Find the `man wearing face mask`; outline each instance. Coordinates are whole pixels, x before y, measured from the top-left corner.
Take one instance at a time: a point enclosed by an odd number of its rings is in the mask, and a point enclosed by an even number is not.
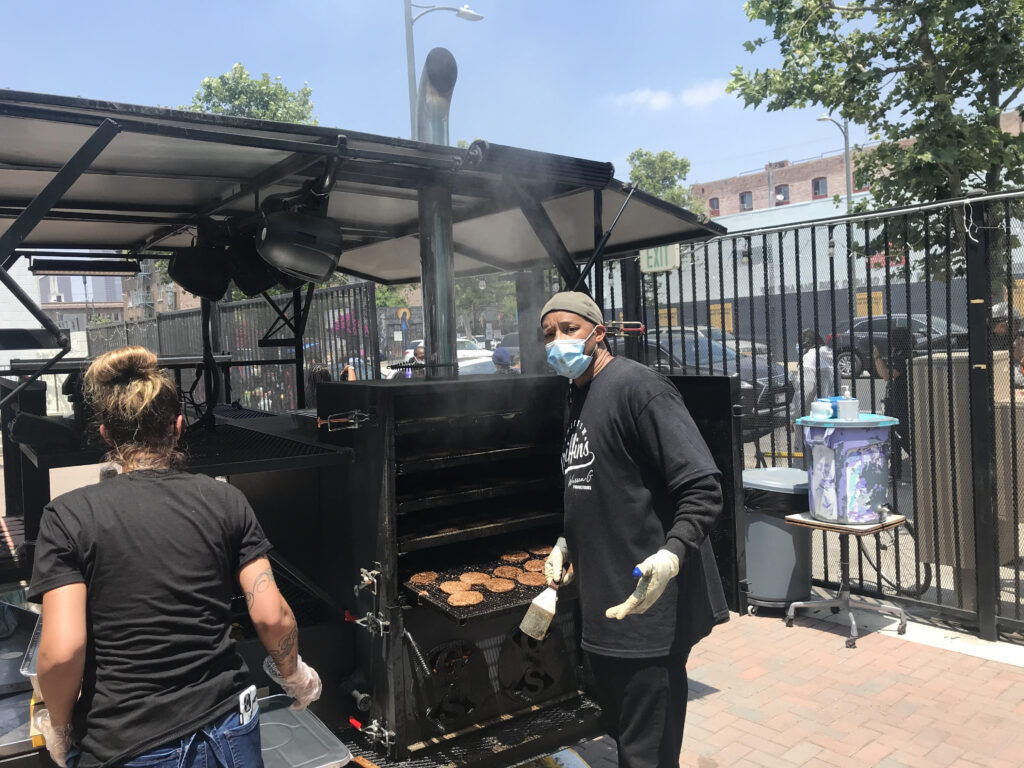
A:
[[[559,538],[544,566],[549,585],[563,585],[574,579],[579,586],[582,620],[582,645],[607,732],[616,739],[620,768],[678,766],[687,700],[686,659],[693,645],[729,614],[707,536],[721,510],[722,498],[717,467],[675,387],[663,376],[634,361],[612,356],[606,345],[602,312],[589,296],[574,291],[556,294],[543,308],[541,319],[549,363],[557,373],[571,379],[568,418],[561,462],[564,478],[564,537]]]

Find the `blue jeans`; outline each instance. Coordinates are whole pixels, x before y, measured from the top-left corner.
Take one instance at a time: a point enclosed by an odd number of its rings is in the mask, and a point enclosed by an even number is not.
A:
[[[185,737],[153,749],[122,764],[124,768],[262,768],[261,746],[258,707],[252,719],[244,725],[239,725],[239,713],[235,711]],[[67,768],[77,768],[79,755],[78,750],[72,746],[67,759]]]

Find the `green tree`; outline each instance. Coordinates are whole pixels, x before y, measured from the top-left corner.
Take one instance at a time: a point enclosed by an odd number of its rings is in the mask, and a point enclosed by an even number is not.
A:
[[[375,298],[377,307],[396,308],[407,306],[409,293],[416,290],[418,286],[389,286],[381,284],[376,284],[375,289]]]
[[[490,275],[483,277],[462,278],[455,281],[455,308],[461,324],[460,331],[470,334],[484,332],[484,327],[477,321],[484,309],[497,309],[504,316],[503,329],[513,326],[516,310],[515,280],[503,275]]]
[[[296,91],[289,90],[278,77],[271,78],[267,72],[255,80],[241,63],[236,63],[229,71],[221,75],[204,78],[194,95],[191,104],[179,108],[184,110],[265,120],[317,125],[313,113],[312,90],[306,83]],[[329,287],[346,284],[349,277],[335,272],[327,281],[317,287]],[[166,274],[166,262],[158,262],[154,271],[161,283],[170,281]],[[232,285],[230,300],[239,301],[249,298]],[[272,295],[290,293],[289,289],[276,284],[267,292]]]
[[[189,105],[179,107],[185,110],[266,120],[317,125],[313,112],[312,90],[306,83],[296,91],[289,90],[278,77],[271,78],[268,73],[263,73],[259,79],[253,79],[241,63],[235,63],[231,70],[218,76],[204,78]]]
[[[765,106],[770,111],[815,105],[865,127],[879,143],[872,151],[857,153],[856,186],[870,186],[874,201],[883,207],[960,197],[973,187],[993,191],[1024,185],[1024,136],[1010,136],[1000,129],[1000,113],[1019,105],[1024,86],[1024,0],[849,0],[844,4],[822,0],[749,0],[744,7],[750,20],[764,22],[772,34],[744,43],[749,52],[777,48],[782,63],[764,70],[734,69],[728,90],[737,93],[748,106]]]
[[[630,181],[641,190],[680,207],[700,211],[703,207],[702,201],[692,196],[689,190],[683,184],[690,169],[689,159],[676,155],[673,151],[665,150],[655,153],[638,147],[627,158],[630,168]]]

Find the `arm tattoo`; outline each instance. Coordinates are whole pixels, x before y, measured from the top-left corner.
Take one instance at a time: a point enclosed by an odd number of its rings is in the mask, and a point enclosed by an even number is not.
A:
[[[298,631],[297,626],[293,626],[283,638],[279,641],[277,649],[268,649],[269,654],[278,668],[282,675],[286,676],[291,673],[284,670],[290,670],[294,671],[295,655],[297,651]]]
[[[245,595],[247,608],[251,609],[254,603],[256,595],[267,590],[271,585],[275,584],[272,569],[269,567],[259,573],[254,580],[252,591],[246,591]]]

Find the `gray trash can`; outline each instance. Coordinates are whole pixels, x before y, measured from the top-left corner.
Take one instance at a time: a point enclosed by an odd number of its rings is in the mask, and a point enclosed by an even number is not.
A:
[[[791,468],[745,469],[742,476],[746,522],[745,535],[748,613],[755,614],[758,606],[784,608],[792,602],[809,599],[812,584],[811,569],[811,529],[787,524],[784,518],[789,514],[809,511],[807,470]]]

